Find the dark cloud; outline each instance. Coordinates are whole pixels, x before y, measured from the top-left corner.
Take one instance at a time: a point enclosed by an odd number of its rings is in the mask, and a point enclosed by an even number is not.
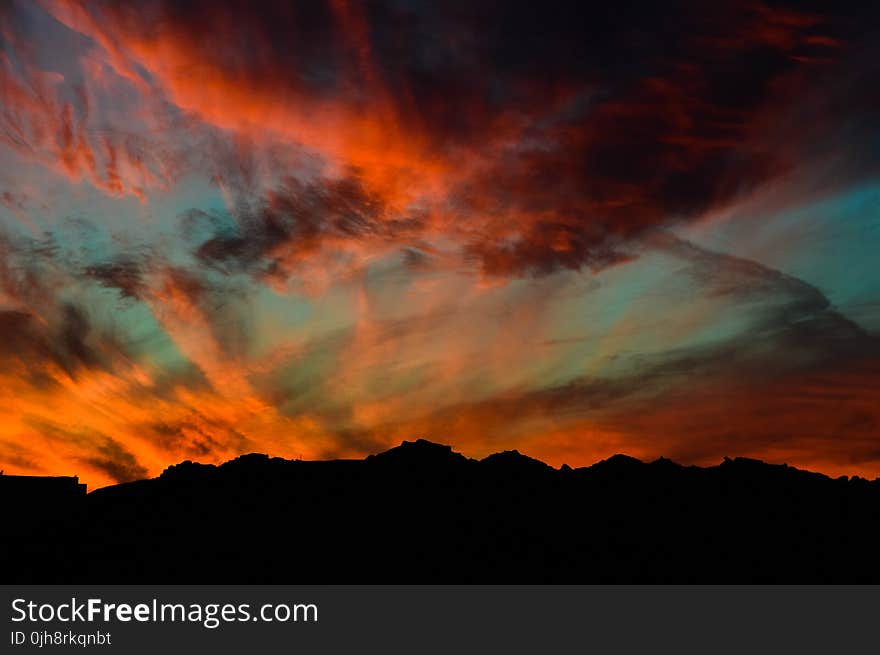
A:
[[[96,454],[80,458],[81,462],[104,473],[112,479],[120,483],[143,479],[149,476],[147,469],[139,463],[136,457],[119,442],[109,438],[102,440],[90,447]]]
[[[122,257],[114,261],[95,264],[86,266],[83,270],[84,276],[95,280],[105,287],[117,289],[122,298],[142,299],[147,287],[145,280],[145,272],[142,264],[131,258]]]
[[[20,353],[35,345],[34,336],[35,328],[32,317],[29,313],[15,310],[0,311],[0,333],[2,337],[0,341],[0,352],[7,354]]]
[[[525,274],[538,275],[548,274],[560,269],[578,270],[586,268],[596,271],[631,260],[632,256],[627,251],[627,247],[619,241],[612,241],[607,235],[595,230],[588,231],[579,226],[542,222],[536,224],[526,232],[500,241],[485,240],[472,242],[465,247],[466,258],[478,263],[484,272],[491,275],[514,277]]]
[[[51,383],[51,378],[47,377],[46,364],[53,364],[75,378],[81,370],[95,369],[112,370],[112,356],[125,351],[123,346],[110,335],[96,329],[82,309],[74,304],[64,304],[49,326],[29,313],[15,310],[0,310],[0,356],[9,368],[13,362],[20,362],[19,372],[35,386],[42,387]]]
[[[57,251],[50,239],[17,241],[0,232],[0,288],[7,297],[24,305],[32,305],[43,306],[52,299],[54,295],[50,278],[55,277],[51,269],[51,260]]]
[[[37,434],[51,446],[56,445],[70,452],[71,448],[75,454],[72,459],[101,472],[118,482],[126,482],[147,477],[147,470],[130,450],[121,442],[97,431],[76,425],[68,426],[34,416],[25,416],[24,420]]]
[[[283,263],[316,254],[324,246],[332,246],[349,241],[392,240],[402,235],[417,234],[420,226],[418,218],[389,217],[383,200],[366,189],[355,173],[340,179],[322,179],[306,182],[290,177],[263,196],[253,199],[253,204],[241,208],[234,223],[226,222],[204,215],[185,214],[186,229],[191,234],[198,231],[198,224],[211,223],[215,233],[198,245],[194,253],[197,260],[208,266],[227,273],[244,272],[260,277],[274,275]]]
[[[239,453],[253,450],[253,444],[247,437],[236,430],[234,426],[221,424],[208,418],[193,410],[193,420],[172,422],[157,421],[143,427],[149,433],[154,443],[175,455],[196,458],[206,457],[220,450]]]
[[[62,358],[67,359],[65,368],[73,372],[77,367],[94,368],[100,361],[99,353],[90,345],[92,328],[84,312],[74,304],[63,304],[61,310],[55,340],[60,347],[59,352]]]
[[[75,294],[69,298],[61,291],[76,288],[82,277],[79,265],[68,258],[51,235],[36,239],[12,239],[0,233],[0,287],[11,307],[0,311],[0,355],[9,363],[16,361],[22,365],[19,372],[37,386],[51,384],[46,365],[55,365],[74,378],[83,370],[112,370],[118,357],[127,358],[134,354],[135,344],[129,342],[105,320],[98,320],[91,315],[86,303],[76,300]],[[89,278],[94,272],[87,269],[84,277]]]
[[[207,239],[196,252],[201,261],[222,269],[272,272],[278,242],[294,244],[292,256],[309,252],[331,239],[369,240],[388,230],[420,231],[421,221],[390,227],[388,220],[411,220],[391,213],[378,178],[416,181],[436,164],[446,175],[445,210],[456,215],[448,229],[487,273],[501,275],[544,274],[560,268],[603,268],[628,258],[625,241],[669,222],[691,219],[813,161],[815,154],[830,147],[863,149],[865,132],[873,134],[877,95],[865,90],[876,73],[875,57],[866,57],[877,15],[869,6],[843,12],[812,2],[634,2],[624,6],[574,2],[399,2],[217,3],[195,0],[188,2],[90,3],[85,7],[104,37],[122,45],[166,43],[170,66],[197,70],[227,98],[220,107],[198,82],[162,78],[164,68],[151,60],[142,61],[196,110],[223,125],[245,114],[271,117],[293,111],[291,122],[315,123],[313,129],[343,133],[311,135],[313,144],[341,143],[341,164],[371,166],[366,184],[356,176],[314,185],[290,180],[265,198],[257,187],[255,163],[245,147],[231,148],[215,176],[261,197],[243,209],[242,221]],[[870,164],[868,155],[850,161],[841,175],[849,180],[859,177]],[[339,117],[338,123],[322,123],[325,114]]]

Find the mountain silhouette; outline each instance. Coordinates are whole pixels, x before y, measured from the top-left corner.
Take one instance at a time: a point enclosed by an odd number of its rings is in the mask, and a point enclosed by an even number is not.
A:
[[[373,583],[880,583],[880,479],[837,478],[744,458],[728,459],[713,467],[682,466],[664,458],[648,463],[619,454],[588,467],[556,469],[511,450],[475,461],[446,446],[418,439],[361,460],[291,461],[260,454],[244,455],[219,466],[185,462],[169,467],[159,477],[103,488],[86,495],[72,487],[31,478],[27,494],[18,476],[0,476],[0,499],[10,511],[0,530],[8,583]]]

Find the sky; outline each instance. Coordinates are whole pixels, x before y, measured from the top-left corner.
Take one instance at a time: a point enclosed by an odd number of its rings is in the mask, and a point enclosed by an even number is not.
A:
[[[880,12],[867,3],[686,1],[617,3],[388,0],[287,2],[7,0],[0,4],[0,464],[6,474],[77,475],[92,488],[155,475],[181,459],[218,463],[250,451],[303,459],[364,456],[421,436],[475,457],[513,448],[551,464],[583,466],[617,453],[710,466],[726,456],[748,456],[837,475],[880,476],[880,37]]]

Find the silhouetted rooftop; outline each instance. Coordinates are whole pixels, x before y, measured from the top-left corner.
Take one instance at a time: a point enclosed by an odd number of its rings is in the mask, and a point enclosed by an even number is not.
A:
[[[79,482],[78,476],[45,476],[11,475],[0,473],[0,489],[13,489],[28,493],[41,492],[86,494],[86,485]]]

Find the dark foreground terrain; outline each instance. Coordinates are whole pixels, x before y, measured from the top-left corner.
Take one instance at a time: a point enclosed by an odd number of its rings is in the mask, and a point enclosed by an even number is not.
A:
[[[648,464],[619,455],[586,468],[557,470],[514,452],[499,453],[480,461],[467,459],[447,447],[420,440],[359,461],[307,462],[248,455],[219,466],[185,463],[170,467],[158,478],[104,488],[86,495],[74,489],[37,493],[0,476],[2,578],[5,583],[614,583],[880,583],[880,480],[840,479],[746,459],[727,460],[712,468],[684,467],[663,459]]]

